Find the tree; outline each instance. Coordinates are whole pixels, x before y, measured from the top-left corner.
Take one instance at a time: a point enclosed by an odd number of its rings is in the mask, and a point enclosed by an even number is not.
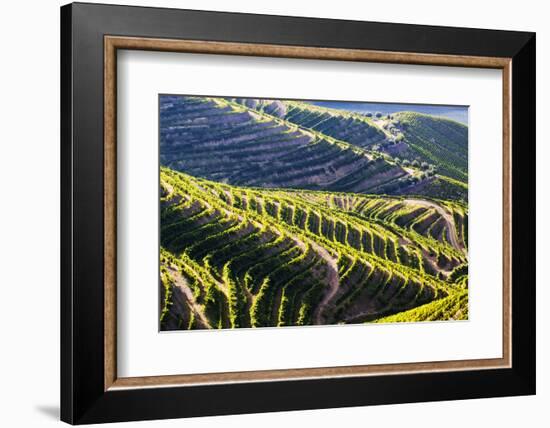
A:
[[[401,163],[401,159],[399,157],[395,157],[394,160],[396,164],[400,164]]]
[[[422,168],[420,169],[427,170],[429,168],[429,164],[426,162],[422,162],[420,166]]]
[[[368,117],[372,117],[373,116],[371,112],[368,112],[364,114],[366,115],[364,116]]]
[[[382,117],[382,113],[380,112],[376,112],[375,114],[376,118],[380,118]]]
[[[404,166],[408,166],[410,165],[410,161],[408,159],[404,159],[402,162],[403,167]]]
[[[414,167],[419,167],[420,164],[418,160],[416,159],[412,161],[411,164]]]

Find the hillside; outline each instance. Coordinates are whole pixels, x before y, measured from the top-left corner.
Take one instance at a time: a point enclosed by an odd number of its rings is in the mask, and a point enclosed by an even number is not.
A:
[[[426,304],[410,310],[400,313],[379,319],[374,322],[381,323],[404,322],[417,322],[436,321],[441,319],[464,320],[468,320],[468,294],[467,290],[462,290],[444,298]]]
[[[312,129],[326,135],[349,143],[364,148],[372,145],[385,139],[385,134],[366,116],[340,110],[317,107],[311,104],[293,101],[285,101],[286,111],[281,117],[290,122],[299,125],[304,128]]]
[[[410,162],[416,160],[437,166],[441,174],[467,183],[468,129],[466,125],[446,118],[415,112],[406,111],[380,117],[370,116],[349,111],[317,106],[309,103],[293,101],[246,99],[235,99],[234,101],[259,111],[276,116],[304,128],[311,129],[323,134],[372,151],[377,151],[406,159]]]
[[[387,146],[384,151],[394,156],[398,156],[404,159],[417,159],[421,162],[437,165],[437,170],[439,174],[458,180],[464,183],[468,183],[468,127],[458,122],[444,118],[412,112],[400,112],[391,116],[391,120],[384,121],[383,125],[393,130],[394,134],[404,136],[399,145]]]
[[[392,135],[377,121],[358,114],[327,109],[300,102],[250,99],[233,99],[181,96],[162,96],[160,111],[160,159],[162,165],[188,174],[235,185],[337,191],[370,194],[408,194],[467,201],[467,187],[441,176],[427,166],[403,162],[383,146],[398,147]],[[421,156],[414,152],[417,159]]]
[[[449,310],[441,310],[441,305],[458,297],[463,304],[467,279],[467,209],[462,203],[407,197],[392,197],[321,191],[240,187],[197,178],[165,168],[161,168],[161,326],[163,330],[352,323],[391,320],[391,315],[417,309],[412,318],[448,319]]]

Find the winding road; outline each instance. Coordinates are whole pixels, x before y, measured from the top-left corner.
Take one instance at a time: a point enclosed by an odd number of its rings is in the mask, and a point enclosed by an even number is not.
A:
[[[465,250],[458,240],[457,235],[456,225],[453,217],[449,212],[442,207],[436,203],[428,200],[416,199],[405,199],[404,202],[429,208],[435,209],[441,216],[444,220],[446,224],[447,237],[447,241],[456,249],[460,251],[464,252]]]
[[[175,287],[187,300],[189,304],[192,308],[202,324],[208,328],[212,328],[207,318],[206,318],[200,305],[198,305],[192,291],[184,279],[181,275],[175,268],[169,267],[168,269],[171,277],[173,278]],[[178,294],[174,294],[174,298],[178,298]],[[186,305],[182,300],[179,304]]]
[[[313,242],[310,242],[311,248],[327,262],[328,273],[327,271],[327,280],[329,288],[328,292],[324,296],[322,300],[316,308],[314,314],[314,324],[319,325],[321,324],[321,316],[328,303],[334,296],[337,292],[339,287],[339,278],[337,260],[330,255],[325,248]]]

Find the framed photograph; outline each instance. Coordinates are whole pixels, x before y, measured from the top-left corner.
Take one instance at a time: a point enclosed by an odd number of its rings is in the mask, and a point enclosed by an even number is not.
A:
[[[61,7],[61,189],[62,195],[61,420],[75,424],[535,394],[535,37],[532,33],[76,3]]]

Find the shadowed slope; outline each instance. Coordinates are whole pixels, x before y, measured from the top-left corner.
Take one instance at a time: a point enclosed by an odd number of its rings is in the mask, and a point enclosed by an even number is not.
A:
[[[321,108],[297,102],[248,99],[231,99],[183,96],[163,96],[161,101],[160,122],[160,164],[192,175],[237,185],[339,191],[379,194],[419,194],[465,200],[468,193],[460,186],[447,182],[442,186],[442,177],[434,176],[410,166],[404,167],[382,151],[366,150],[360,146],[371,147],[374,142],[390,138],[371,121],[358,115],[332,111],[324,112]]]

